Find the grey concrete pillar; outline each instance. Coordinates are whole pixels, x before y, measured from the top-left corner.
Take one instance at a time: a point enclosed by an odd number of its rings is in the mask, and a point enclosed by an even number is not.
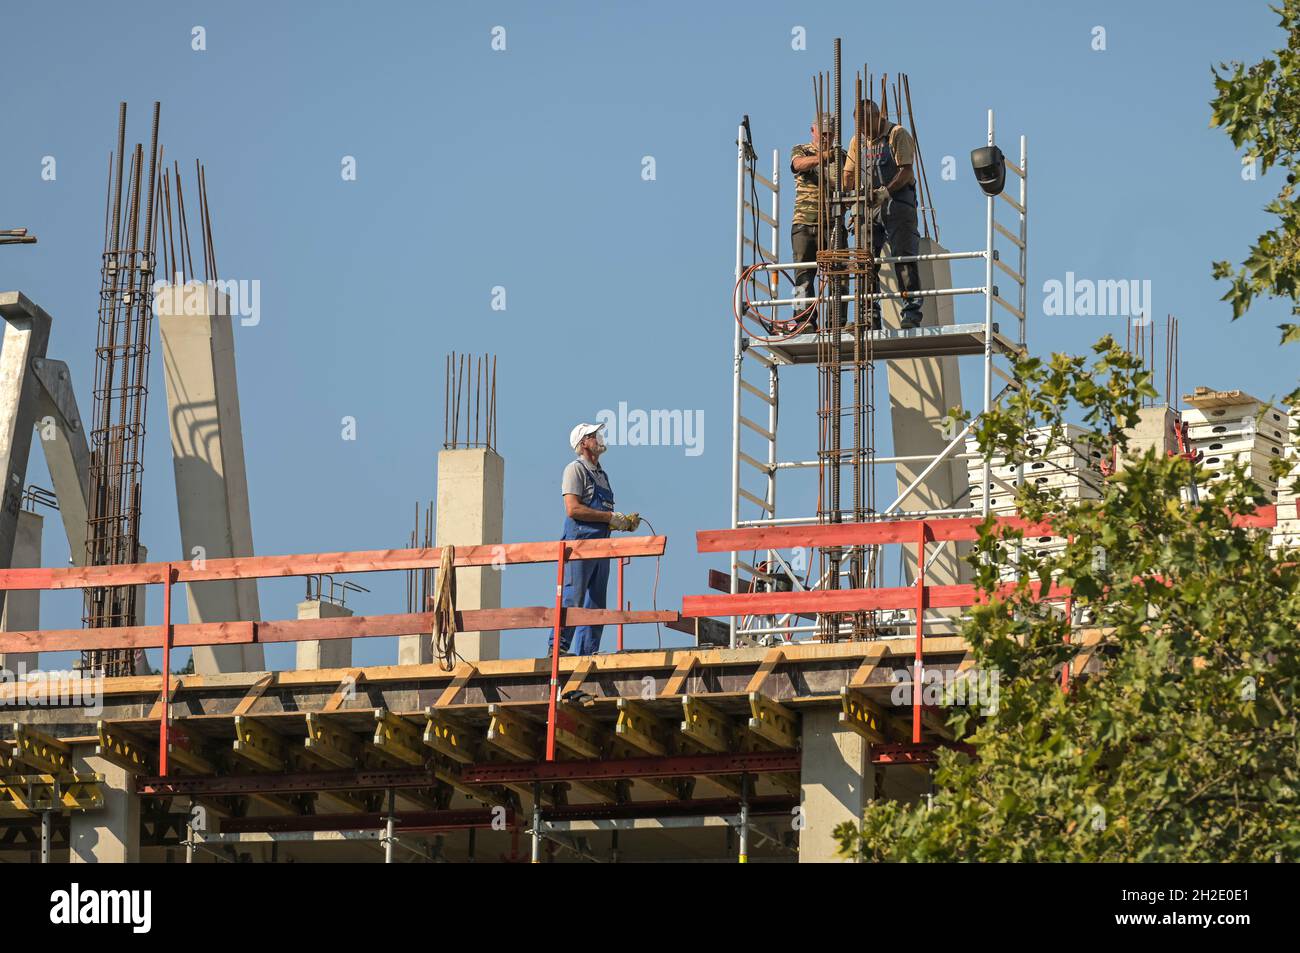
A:
[[[838,843],[833,836],[836,827],[847,821],[860,823],[863,809],[874,792],[874,766],[869,763],[869,743],[854,731],[840,727],[837,708],[804,710],[801,723],[801,802],[803,827],[799,835],[799,862],[837,862],[845,860],[837,853]]]
[[[17,590],[9,594],[0,613],[0,632],[31,631],[40,629],[40,590]],[[37,513],[25,509],[19,511],[11,568],[39,567],[41,563],[41,547],[44,518]],[[20,671],[34,671],[39,665],[39,653],[11,653],[0,656],[0,667],[16,674]]]
[[[436,545],[464,546],[502,543],[503,528],[504,459],[494,451],[484,448],[442,450],[439,454],[435,538]],[[461,609],[496,608],[501,607],[501,569],[490,567],[457,569],[457,607]],[[470,661],[500,658],[500,632],[457,632],[456,645],[458,654]],[[427,635],[400,637],[399,642],[399,664],[424,664],[432,661],[431,638]]]
[[[77,772],[94,772],[103,776],[104,809],[91,812],[73,812],[70,816],[70,863],[133,863],[139,861],[140,839],[140,800],[134,789],[135,775],[102,758],[78,752],[73,760]]]
[[[254,555],[231,316],[228,297],[197,283],[185,287],[165,286],[154,297],[162,346],[182,548],[186,559],[210,559]],[[257,620],[260,616],[256,579],[199,583],[186,586],[189,622]],[[198,646],[194,650],[195,671],[200,674],[263,670],[264,656],[261,645]]]
[[[898,456],[937,455],[952,439],[944,436],[944,420],[952,408],[962,406],[959,364],[955,356],[888,361],[887,372],[894,452]],[[901,505],[900,512],[945,508],[969,504],[965,463],[957,459],[940,465]],[[938,586],[968,581],[969,569],[959,558],[969,549],[969,544],[952,545],[946,543],[927,569],[927,582]],[[954,324],[954,299],[950,295],[923,299],[923,328],[947,326]],[[918,263],[922,290],[953,287],[948,261],[926,261]],[[908,487],[926,466],[926,461],[895,464],[898,493]],[[883,302],[882,311],[886,328],[898,328],[902,303],[894,298]],[[899,286],[892,266],[881,268],[881,291],[896,292]],[[909,585],[914,577],[916,546],[905,546],[908,555],[904,562],[905,579]],[[946,250],[928,238],[920,239],[918,254],[942,253]],[[892,502],[891,498],[878,501],[881,509]]]
[[[352,658],[352,639],[334,639],[322,641],[301,641],[296,644],[296,669],[301,670],[313,670],[350,667]],[[354,614],[350,609],[332,602],[315,599],[309,599],[297,604],[297,616],[298,620],[349,617]]]

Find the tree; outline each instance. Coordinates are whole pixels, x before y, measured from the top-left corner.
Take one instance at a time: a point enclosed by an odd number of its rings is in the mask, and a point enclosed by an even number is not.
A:
[[[1284,0],[1280,8],[1273,7],[1287,36],[1287,45],[1250,67],[1235,61],[1221,64],[1212,71],[1217,94],[1212,103],[1212,125],[1224,129],[1236,148],[1246,147],[1246,155],[1259,161],[1261,175],[1276,165],[1287,171],[1285,183],[1266,210],[1278,218],[1278,224],[1257,239],[1244,262],[1235,271],[1228,260],[1213,263],[1213,277],[1232,281],[1222,300],[1230,302],[1234,321],[1246,312],[1257,294],[1291,299],[1293,316],[1300,314],[1297,295],[1300,290],[1300,206],[1297,202],[1296,180],[1300,167],[1300,0]],[[1300,341],[1300,323],[1281,324],[1283,342]],[[1300,404],[1300,388],[1287,396],[1288,404]]]
[[[871,802],[860,825],[843,824],[837,832],[843,851],[874,860],[1089,861],[1258,861],[1300,858],[1300,741],[1297,737],[1296,681],[1300,670],[1300,553],[1271,554],[1269,533],[1234,525],[1234,516],[1252,513],[1266,498],[1241,470],[1203,490],[1198,504],[1182,504],[1179,493],[1199,474],[1192,462],[1150,453],[1126,456],[1119,472],[1104,482],[1102,500],[1075,502],[1028,482],[1018,493],[1019,512],[1031,522],[1051,516],[1054,532],[1070,541],[1061,553],[1038,559],[1029,549],[1015,565],[1014,591],[997,594],[1017,536],[987,522],[970,558],[987,603],[974,607],[963,629],[979,674],[998,673],[997,708],[985,717],[973,709],[950,709],[949,724],[976,752],[942,751],[935,774],[936,793],[929,803]],[[1047,428],[1050,447],[1064,445],[1066,416],[1080,418],[1094,431],[1082,439],[1088,447],[1126,449],[1123,428],[1135,424],[1142,396],[1155,397],[1149,374],[1137,370],[1137,360],[1107,338],[1095,345],[1092,361],[1060,354],[1020,362],[1021,391],[978,423],[980,449],[1018,463],[1032,460],[1025,434],[1031,428]],[[1032,598],[1053,580],[1072,589],[1075,606],[1089,617],[1096,644],[1087,646],[1057,605]],[[1090,658],[1094,669],[1062,691],[1058,672]]]

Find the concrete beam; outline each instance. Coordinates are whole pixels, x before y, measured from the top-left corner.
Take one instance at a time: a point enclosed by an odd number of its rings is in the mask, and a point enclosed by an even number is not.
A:
[[[87,560],[87,528],[90,495],[89,454],[86,429],[79,413],[68,366],[65,362],[39,358],[32,363],[40,387],[38,408],[41,443],[56,495],[73,565],[84,566]]]
[[[181,538],[186,557],[219,558],[254,555],[230,308],[226,295],[198,284],[183,286],[166,285],[154,296],[162,346]],[[190,622],[257,620],[260,616],[256,579],[196,583],[186,587]],[[202,674],[263,670],[265,656],[260,645],[231,645],[194,648],[195,671]]]

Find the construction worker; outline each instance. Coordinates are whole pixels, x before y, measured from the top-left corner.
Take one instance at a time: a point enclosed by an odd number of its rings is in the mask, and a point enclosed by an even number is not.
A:
[[[570,432],[570,444],[578,457],[563,470],[561,487],[566,513],[562,539],[569,540],[609,538],[611,531],[634,532],[640,524],[639,513],[625,514],[614,511],[614,498],[608,477],[598,460],[607,448],[603,436],[604,424],[580,423]],[[566,564],[563,591],[563,606],[606,609],[610,561],[606,559],[571,560]],[[573,655],[595,654],[599,649],[603,625],[563,627],[560,638],[560,652],[568,652],[573,640]],[[548,656],[552,650],[552,643],[548,642]]]
[[[841,148],[835,158],[832,117],[824,114],[821,118],[821,131],[819,136],[816,119],[810,127],[811,140],[807,143],[794,146],[791,153],[791,169],[796,182],[791,232],[791,252],[795,262],[815,262],[818,251],[826,248],[830,238],[830,222],[822,231],[821,244],[818,243],[820,204],[818,196],[819,165],[823,154],[831,155],[829,170],[832,176],[832,184],[839,176],[839,170],[843,168],[845,153]],[[816,267],[796,269],[793,298],[816,297]],[[806,311],[812,305],[795,305],[796,314]],[[816,320],[814,315],[810,329],[816,329]]]
[[[871,189],[864,198],[871,220],[870,247],[873,256],[879,255],[884,245],[888,244],[890,256],[915,256],[919,249],[917,210],[917,194],[913,169],[915,150],[913,139],[905,129],[883,117],[874,101],[866,100],[858,105],[856,116],[858,128],[866,137],[863,176],[864,188]],[[914,261],[894,265],[900,290],[906,294],[920,291],[919,269]],[[859,137],[856,133],[851,140],[843,173],[842,186],[846,191],[856,187]],[[918,298],[906,298],[902,306],[901,327],[908,329],[919,327],[922,321],[922,301]],[[879,301],[872,301],[870,312],[870,327],[881,327]],[[875,264],[873,277],[878,276],[879,266]]]

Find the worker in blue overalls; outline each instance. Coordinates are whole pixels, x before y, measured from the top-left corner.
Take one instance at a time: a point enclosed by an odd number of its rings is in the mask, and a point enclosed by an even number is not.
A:
[[[603,436],[604,424],[582,423],[571,430],[570,443],[578,458],[566,466],[562,478],[562,490],[566,515],[562,539],[569,540],[608,538],[613,530],[634,532],[640,524],[639,513],[624,514],[614,511],[614,498],[607,474],[600,465],[599,458],[607,448]],[[606,608],[610,561],[606,559],[570,560],[566,565],[563,590],[564,607]],[[562,628],[560,639],[560,652],[568,652],[574,636],[573,655],[595,654],[599,649],[603,625]],[[548,656],[553,649],[548,641]]]

